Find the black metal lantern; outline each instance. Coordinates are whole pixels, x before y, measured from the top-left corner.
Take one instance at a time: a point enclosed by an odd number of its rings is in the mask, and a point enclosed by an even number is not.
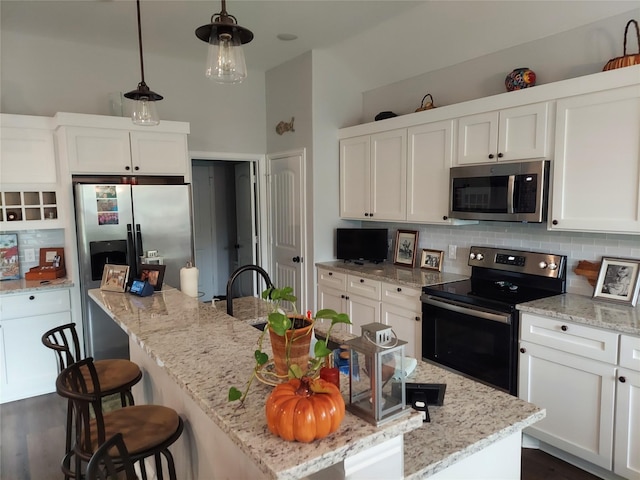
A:
[[[135,101],[135,105],[132,111],[132,120],[134,124],[146,126],[158,125],[160,120],[155,107],[155,102],[163,99],[162,96],[150,90],[146,84],[144,78],[144,69],[143,52],[141,28],[140,11],[140,0],[137,0],[137,17],[138,37],[140,61],[141,73],[141,81],[138,85],[137,89],[124,94],[124,97]]]
[[[242,45],[251,42],[254,36],[251,31],[237,24],[236,18],[226,12],[226,0],[222,0],[222,12],[212,15],[210,24],[204,25],[196,29],[195,34],[201,40],[209,44],[208,55],[205,76],[217,82],[233,84],[242,82],[247,76],[246,64]]]

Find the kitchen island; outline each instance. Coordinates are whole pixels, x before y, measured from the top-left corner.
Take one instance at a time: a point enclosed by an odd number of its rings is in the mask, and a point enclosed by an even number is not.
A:
[[[505,478],[519,478],[521,430],[544,417],[544,410],[501,392],[432,365],[421,362],[409,381],[448,384],[443,407],[431,407],[431,423],[423,424],[421,414],[411,411],[408,415],[377,428],[347,412],[338,432],[324,439],[308,444],[285,442],[268,432],[263,412],[265,399],[272,388],[254,380],[244,408],[226,400],[230,385],[242,389],[253,367],[251,352],[260,332],[249,325],[254,319],[239,320],[228,316],[223,309],[199,302],[175,289],[168,288],[149,297],[142,298],[120,293],[91,290],[90,297],[112,317],[130,336],[131,359],[140,364],[146,376],[135,393],[138,403],[159,403],[175,408],[185,418],[185,432],[173,448],[180,478],[284,478],[362,478],[354,468],[363,457],[396,461],[395,452],[399,453],[401,466],[395,478],[451,478],[446,475],[462,465],[477,473],[480,466],[501,465],[510,472]],[[240,312],[242,299],[234,300],[234,311]],[[500,457],[500,462],[490,460]]]

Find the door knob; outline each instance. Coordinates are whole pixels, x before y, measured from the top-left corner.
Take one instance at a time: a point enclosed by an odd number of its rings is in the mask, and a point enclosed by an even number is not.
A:
[[[299,263],[301,262],[301,258],[298,256],[296,256],[292,258],[292,261],[295,263]]]

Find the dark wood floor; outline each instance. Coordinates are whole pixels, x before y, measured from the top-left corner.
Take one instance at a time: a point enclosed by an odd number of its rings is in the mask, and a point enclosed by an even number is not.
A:
[[[60,461],[64,453],[64,426],[66,415],[66,402],[55,394],[50,394],[0,405],[0,428],[1,432],[0,447],[0,480],[58,480],[62,478],[59,467]],[[596,477],[538,450],[523,449],[522,460],[522,480],[598,480]]]

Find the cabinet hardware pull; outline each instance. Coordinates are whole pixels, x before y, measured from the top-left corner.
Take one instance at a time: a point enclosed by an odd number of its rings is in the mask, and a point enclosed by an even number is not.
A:
[[[520,352],[522,353],[526,353],[526,350],[523,346],[521,349],[520,347]]]
[[[328,275],[331,276],[333,275],[333,272],[329,272]]]
[[[369,213],[364,212],[366,213],[364,215],[365,217],[369,216]]]
[[[558,225],[558,221],[557,220],[553,220],[552,223],[554,225]]]
[[[498,153],[498,158],[503,158],[504,154],[503,156],[503,153]]]
[[[360,279],[360,283],[364,283],[365,280],[364,279]]]
[[[31,295],[30,297],[29,295],[29,300],[34,300],[35,298],[35,296]]]
[[[419,322],[420,321],[420,317],[418,316],[416,316],[415,319],[416,322]]]
[[[397,292],[401,292],[402,290],[399,286],[397,289]]]
[[[622,376],[621,377],[620,375],[619,380],[621,383],[625,383],[626,381],[626,377]]]
[[[443,216],[443,220],[448,220],[448,216],[444,215],[446,216]]]
[[[343,298],[345,298],[347,297],[343,294],[342,293],[341,298],[345,299]]]
[[[125,170],[129,171],[130,170],[130,166],[125,166]]]
[[[565,325],[562,325],[561,328],[562,331],[567,331],[568,329],[569,328]]]
[[[139,166],[135,166],[134,169],[135,171],[139,171],[140,167]]]
[[[489,154],[488,157],[489,159],[493,159],[494,157],[494,155],[493,154]]]
[[[349,300],[350,297],[348,296],[343,297],[347,300]]]

